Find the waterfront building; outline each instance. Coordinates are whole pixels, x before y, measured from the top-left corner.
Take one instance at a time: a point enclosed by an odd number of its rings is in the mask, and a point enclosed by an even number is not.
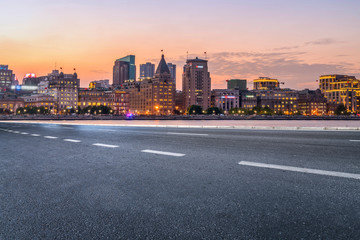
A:
[[[155,64],[150,63],[152,62],[148,62],[145,64],[141,64],[140,67],[140,79],[148,78],[152,78],[154,77],[155,69]]]
[[[211,81],[210,74],[208,70],[208,61],[200,59],[196,57],[195,59],[188,59],[184,68],[182,79],[182,84],[184,100],[184,104],[185,108],[187,108],[192,105],[199,105],[205,110],[210,107],[211,95]]]
[[[13,81],[14,81],[15,77],[12,70],[8,68],[8,65],[0,65],[0,92],[5,92],[5,91],[10,89]]]
[[[77,76],[77,73],[71,74],[64,74],[62,71],[59,75],[49,76],[49,92],[55,99],[57,106],[56,112],[60,113],[72,109],[76,110],[78,103],[78,91],[80,84],[80,80]]]
[[[226,80],[227,84],[227,89],[232,89],[243,90],[247,90],[247,80],[243,79],[229,79],[231,80]]]
[[[223,113],[228,113],[230,109],[235,108],[239,108],[241,107],[240,103],[240,99],[239,90],[225,89],[216,89],[212,90],[212,95],[214,95],[214,107],[216,107],[223,110],[225,112]]]
[[[253,91],[256,93],[258,102],[258,107],[262,107],[263,108],[268,107],[273,110],[276,114],[281,112],[287,115],[295,114],[298,113],[298,92],[294,90],[288,89],[279,89],[277,90],[263,90]]]
[[[241,92],[240,93],[240,104],[241,108],[247,109],[251,110],[252,109],[258,105],[257,94],[255,92],[251,91],[243,91]]]
[[[56,101],[54,96],[47,95],[43,94],[36,94],[34,95],[26,96],[22,97],[24,100],[24,107],[43,107],[48,110],[50,110],[50,113],[55,113],[55,112],[57,108],[57,101]]]
[[[326,115],[328,112],[327,100],[326,99],[319,89],[317,90],[312,90],[306,89],[298,92],[299,96],[298,100],[299,110],[301,114],[306,115]]]
[[[359,112],[360,110],[359,102],[360,98],[360,80],[356,79],[355,76],[333,74],[331,75],[324,75],[320,76],[319,83],[319,88],[324,95],[327,100],[327,102],[333,105],[337,105],[342,104],[347,108],[349,112]]]
[[[175,95],[175,85],[172,78],[171,79],[171,74],[165,60],[164,55],[162,55],[161,59],[157,68],[154,78],[146,78],[141,81],[137,82],[130,82],[124,85],[126,90],[129,94],[130,108],[130,112],[137,114],[148,114],[167,115],[172,114],[175,107],[175,103],[174,99]]]
[[[117,87],[121,86],[124,82],[129,81],[135,81],[136,79],[136,75],[135,56],[133,55],[128,55],[128,56],[121,58],[117,59],[114,64],[113,71],[113,85]]]
[[[279,86],[280,83],[277,79],[273,79],[268,77],[259,77],[259,78],[254,80],[253,83],[253,90],[273,90],[281,88]]]
[[[5,95],[1,95],[0,100],[0,108],[4,111],[8,110],[11,113],[15,113],[18,108],[23,107],[24,107],[24,101],[22,98],[18,98],[16,95],[12,95],[8,96],[6,93]]]

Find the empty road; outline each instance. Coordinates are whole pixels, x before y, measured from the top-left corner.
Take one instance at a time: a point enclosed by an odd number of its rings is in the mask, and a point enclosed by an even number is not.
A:
[[[302,239],[360,239],[360,131],[299,131],[175,128],[157,128],[45,124],[5,123],[1,122],[0,130],[0,239]]]

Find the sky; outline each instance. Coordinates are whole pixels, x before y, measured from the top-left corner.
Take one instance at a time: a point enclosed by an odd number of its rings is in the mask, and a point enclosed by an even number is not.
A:
[[[162,0],[60,0],[0,0],[1,11],[0,18],[0,64],[7,64],[17,76],[20,82],[26,73],[35,73],[40,76],[50,73],[52,69],[62,67],[65,73],[71,73],[75,67],[81,82],[81,86],[86,88],[91,80],[112,79],[112,67],[116,59],[131,54],[136,56],[137,72],[139,65],[148,61],[158,64],[163,49],[167,62],[177,63],[177,90],[182,88],[182,68],[189,52],[189,58],[197,57],[203,58],[206,51],[212,82],[212,88],[226,88],[226,79],[236,78],[247,79],[249,88],[252,89],[252,81],[260,76],[276,78],[285,83],[282,87],[298,89],[317,89],[316,79],[323,74],[349,74],[360,78],[360,0],[191,0],[174,1]]]

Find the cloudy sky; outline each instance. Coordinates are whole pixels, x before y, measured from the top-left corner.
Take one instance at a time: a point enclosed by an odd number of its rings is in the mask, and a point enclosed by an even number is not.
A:
[[[360,77],[360,0],[354,0],[185,0],[179,1],[157,0],[63,0],[59,1],[45,0],[0,0],[1,11],[0,18],[0,64],[8,64],[21,81],[25,73],[47,74],[54,68],[55,62],[67,72],[71,72],[75,66],[83,86],[87,86],[91,80],[104,79],[112,79],[112,68],[114,60],[129,54],[136,54],[136,63],[139,70],[139,64],[151,61],[157,64],[163,48],[167,61],[178,64],[177,81],[177,88],[181,90],[181,74],[188,50],[190,57],[204,57],[203,53],[207,51],[213,88],[225,88],[225,79],[234,78],[248,79],[251,89],[251,81],[260,75],[276,78],[285,83],[284,87],[299,89],[306,88],[316,88],[316,80],[320,75],[329,73],[350,74]]]

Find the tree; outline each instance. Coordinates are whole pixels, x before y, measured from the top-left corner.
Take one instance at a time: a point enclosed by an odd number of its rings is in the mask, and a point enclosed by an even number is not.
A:
[[[197,105],[191,105],[187,110],[188,115],[197,114],[195,115],[202,114],[202,110],[201,106]]]
[[[340,103],[342,104],[340,104],[336,107],[335,112],[334,110],[335,115],[348,115],[348,113],[347,108],[343,105],[345,104]]]
[[[206,110],[206,114],[210,115],[213,114],[218,115],[222,112],[221,111],[219,108],[215,107],[211,107]]]

